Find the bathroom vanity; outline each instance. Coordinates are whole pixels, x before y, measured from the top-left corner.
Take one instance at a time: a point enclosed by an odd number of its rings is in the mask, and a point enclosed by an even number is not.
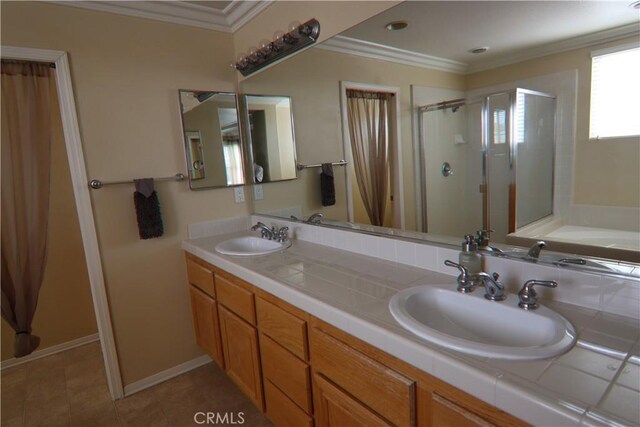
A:
[[[194,255],[187,253],[186,259],[196,338],[198,343],[252,401],[262,411],[278,426],[336,426],[357,425],[380,426],[441,425],[471,426],[502,425],[509,426],[528,425],[522,421],[384,352],[312,315]]]
[[[572,350],[555,358],[532,361],[507,361],[467,355],[431,344],[413,335],[395,321],[388,310],[389,300],[400,291],[414,286],[448,283],[455,289],[455,277],[430,270],[416,268],[301,240],[294,240],[291,247],[283,252],[253,257],[230,257],[219,254],[214,249],[218,243],[249,233],[239,232],[184,241],[197,340],[199,344],[261,410],[278,426],[329,425],[527,425],[610,425],[615,423],[633,425],[633,404],[637,409],[640,393],[633,388],[637,378],[638,328],[635,320],[558,302],[551,307],[572,322],[582,338]],[[590,337],[606,330],[624,331],[625,340],[606,356],[591,351]],[[611,372],[594,373],[595,365]],[[576,380],[567,376],[568,370],[577,374]],[[620,386],[626,381],[632,388]]]

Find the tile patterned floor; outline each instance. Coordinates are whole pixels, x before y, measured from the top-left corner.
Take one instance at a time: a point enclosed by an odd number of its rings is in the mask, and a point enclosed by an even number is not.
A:
[[[99,344],[93,343],[1,371],[1,423],[2,427],[61,426],[86,427],[112,426],[129,427],[175,427],[200,425],[193,420],[197,412],[211,412],[236,414],[235,420],[239,422],[238,413],[243,412],[244,426],[252,427],[271,426],[269,422],[215,364],[211,363],[123,399],[114,402],[110,399]]]

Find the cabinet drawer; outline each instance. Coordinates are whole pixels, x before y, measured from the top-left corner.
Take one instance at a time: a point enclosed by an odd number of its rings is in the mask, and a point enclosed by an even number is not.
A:
[[[254,294],[250,291],[232,282],[228,279],[216,274],[216,293],[218,301],[226,307],[251,324],[256,325],[255,303]]]
[[[491,427],[495,425],[480,417],[467,409],[462,407],[457,404],[450,401],[433,392],[431,406],[431,422],[433,426],[452,427]]]
[[[257,303],[257,308],[258,326],[261,332],[267,335],[279,344],[297,356],[304,360],[308,360],[307,322],[291,314],[279,307],[259,297]]]
[[[297,358],[264,334],[260,334],[260,343],[263,373],[264,377],[269,380],[283,392],[297,405],[308,413],[311,413],[310,372],[309,366],[305,363]]]
[[[190,283],[197,287],[210,296],[215,297],[214,279],[214,275],[212,271],[205,267],[188,258],[186,261],[188,280]]]
[[[312,427],[313,423],[312,418],[294,404],[287,396],[267,379],[264,384],[265,391],[266,409],[267,416],[273,421],[276,426],[281,427]]]
[[[318,426],[325,427],[391,427],[392,425],[356,400],[323,376],[315,374],[314,379],[315,420]]]
[[[415,424],[415,382],[363,354],[337,339],[313,327],[311,341],[311,363],[314,368],[314,372],[320,373],[380,415],[395,425],[410,426]]]

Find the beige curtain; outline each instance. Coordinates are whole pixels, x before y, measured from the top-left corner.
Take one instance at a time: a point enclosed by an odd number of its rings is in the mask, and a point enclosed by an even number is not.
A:
[[[16,332],[14,353],[16,357],[26,356],[38,347],[40,338],[31,334],[31,325],[36,308],[44,273],[49,212],[50,150],[51,141],[50,92],[52,86],[51,69],[48,64],[3,61],[1,68],[1,234],[1,283],[2,297],[1,302],[2,316]]]
[[[347,111],[350,136],[350,141],[357,184],[366,210],[372,225],[382,226],[384,222],[388,191],[389,175],[389,148],[388,121],[389,101],[393,95],[389,93],[352,90],[347,90]]]

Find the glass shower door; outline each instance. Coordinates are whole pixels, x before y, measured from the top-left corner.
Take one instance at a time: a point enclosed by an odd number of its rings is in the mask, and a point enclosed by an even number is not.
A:
[[[517,89],[516,94],[514,121],[514,150],[517,161],[515,169],[516,201],[515,229],[519,228],[553,214],[554,157],[555,149],[555,123],[556,99],[548,95],[522,89]]]
[[[485,114],[485,200],[485,228],[493,230],[491,240],[497,242],[504,242],[509,231],[510,203],[513,190],[511,175],[512,166],[510,125],[511,121],[511,93],[500,93],[486,97]]]

